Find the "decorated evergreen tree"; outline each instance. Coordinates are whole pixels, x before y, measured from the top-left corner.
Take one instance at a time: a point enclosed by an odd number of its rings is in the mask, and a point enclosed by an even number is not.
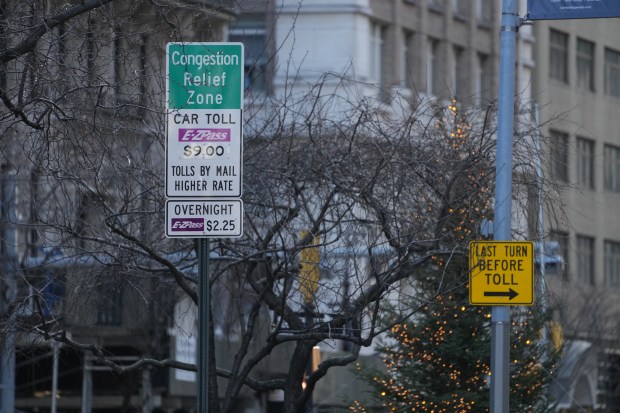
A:
[[[361,369],[361,373],[375,390],[373,398],[390,412],[432,412],[436,413],[473,412],[481,413],[489,411],[489,391],[491,338],[490,333],[490,307],[469,306],[467,287],[455,285],[453,289],[439,295],[412,318],[394,326],[380,349],[385,367],[385,371]],[[552,411],[552,401],[546,397],[545,385],[550,382],[558,354],[539,339],[548,317],[537,308],[520,307],[513,310],[513,319],[511,332],[510,411],[519,412],[539,413]],[[465,279],[467,268],[462,262],[456,279]],[[368,411],[359,404],[355,404],[351,411],[360,412]],[[447,276],[444,272],[438,276]],[[443,271],[439,266],[436,271]]]
[[[379,411],[445,413],[470,412],[483,413],[489,411],[490,393],[489,389],[491,341],[491,307],[471,306],[468,299],[468,264],[465,252],[468,241],[476,238],[477,226],[488,216],[491,200],[486,165],[481,165],[477,176],[472,172],[458,184],[462,190],[460,199],[451,200],[443,225],[441,242],[462,251],[449,257],[435,257],[424,273],[417,280],[410,304],[410,308],[419,308],[409,319],[397,321],[386,315],[386,326],[392,326],[379,350],[383,358],[384,369],[368,369],[360,366],[360,375],[374,387],[373,399],[384,408]],[[545,386],[550,382],[559,353],[540,340],[540,333],[548,321],[550,310],[533,307],[512,307],[510,390],[510,412],[544,413],[552,411],[552,401],[547,398]],[[469,128],[454,104],[449,107],[448,118],[437,125],[444,162],[453,162],[464,157],[464,152],[472,150],[474,139],[468,134]],[[358,413],[373,411],[355,400],[349,410]]]

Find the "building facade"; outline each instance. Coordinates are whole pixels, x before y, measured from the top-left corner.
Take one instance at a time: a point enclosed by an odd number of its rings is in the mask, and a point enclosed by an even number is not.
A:
[[[149,176],[142,164],[162,162],[162,151],[153,148],[163,132],[162,75],[166,40],[239,41],[245,44],[246,113],[261,116],[267,99],[291,99],[304,114],[303,97],[318,88],[326,96],[339,96],[338,102],[362,103],[386,118],[398,116],[421,101],[434,100],[442,104],[486,107],[496,98],[499,79],[500,2],[490,0],[303,0],[242,0],[236,9],[231,2],[162,2],[161,8],[117,4],[101,16],[93,14],[74,25],[56,27],[39,47],[53,62],[17,60],[5,72],[0,85],[16,98],[26,90],[40,103],[50,96],[62,108],[62,96],[80,86],[83,114],[56,111],[54,125],[78,121],[77,135],[59,126],[56,132],[26,132],[6,122],[2,141],[3,253],[14,266],[4,266],[5,290],[18,289],[10,275],[18,267],[30,284],[24,287],[19,316],[30,327],[54,325],[54,319],[66,322],[73,340],[94,343],[107,351],[110,359],[127,365],[147,355],[172,356],[191,364],[195,358],[195,308],[187,297],[181,299],[165,289],[168,277],[147,278],[163,269],[147,267],[125,248],[126,255],[109,252],[124,240],[113,236],[106,240],[111,249],[93,247],[97,230],[121,233],[126,224],[144,237],[144,246],[164,231],[148,232],[159,201],[140,195],[143,185],[161,186],[161,178]],[[517,48],[517,93],[524,104],[537,103],[545,143],[545,172],[557,185],[544,188],[551,201],[545,204],[544,238],[559,246],[563,264],[547,271],[548,287],[559,304],[557,321],[561,324],[569,362],[558,378],[558,409],[565,411],[612,411],[617,404],[620,364],[616,307],[620,277],[620,222],[616,217],[620,187],[620,139],[615,114],[620,104],[620,52],[617,47],[620,22],[613,20],[538,22],[520,27]],[[195,373],[177,370],[120,377],[86,350],[77,352],[17,333],[16,409],[40,412],[48,406],[55,373],[62,396],[56,403],[62,411],[164,410],[192,409],[195,402]],[[63,177],[61,188],[52,186],[61,168],[38,162],[42,159],[67,160],[71,157],[37,158],[42,150],[66,151],[58,136],[77,136],[78,148],[117,154],[111,163],[86,162],[90,172]],[[337,368],[316,386],[314,405],[319,412],[339,408],[348,395],[358,395],[364,390],[350,372]],[[246,391],[237,407],[240,412],[278,412],[282,401],[279,392],[259,396]],[[7,142],[21,136],[49,141],[49,146],[32,145],[26,157]],[[517,223],[524,236],[538,237],[534,206]],[[120,227],[97,221],[102,204],[114,208]],[[261,374],[280,377],[288,371],[272,359],[261,368]],[[83,138],[84,132],[118,138],[119,145]],[[165,313],[143,304],[146,296],[157,298]],[[326,104],[334,118],[346,115],[346,108]],[[342,343],[321,347],[326,353],[344,350]],[[147,213],[129,218],[123,214],[130,207]],[[98,291],[97,299],[85,299],[82,288]],[[45,82],[33,72],[34,67],[46,67]],[[114,25],[105,16],[126,16]],[[55,225],[47,231],[35,230],[42,223]],[[219,351],[234,340],[224,336]],[[178,246],[156,239],[172,251]],[[526,1],[521,1],[520,13],[526,15]],[[98,36],[114,41],[97,44]],[[372,358],[371,348],[362,356]]]
[[[618,358],[617,291],[619,250],[617,208],[619,150],[617,117],[620,54],[617,49],[619,28],[617,19],[527,22],[519,28],[516,55],[516,92],[524,109],[521,120],[530,126],[538,122],[543,139],[542,163],[545,177],[555,184],[541,189],[545,217],[539,221],[536,194],[531,194],[516,219],[520,234],[548,245],[545,276],[552,302],[558,305],[557,320],[561,326],[566,350],[565,368],[561,370],[553,390],[560,411],[612,411],[617,404]],[[455,99],[467,105],[482,105],[496,98],[498,82],[500,3],[491,1],[383,0],[332,1],[307,0],[303,2],[249,2],[231,30],[231,39],[255,45],[250,47],[252,56],[260,56],[260,50],[272,52],[249,60],[257,63],[255,67],[246,69],[248,90],[256,96],[299,92],[319,84],[329,93],[339,93],[359,99],[371,99],[377,110],[393,114],[405,102],[424,98]],[[525,18],[528,2],[521,1],[518,12]],[[257,72],[265,80],[252,82]]]
[[[159,209],[163,174],[154,171],[164,162],[164,102],[165,44],[171,40],[224,41],[228,25],[237,13],[232,1],[200,1],[180,2],[82,2],[72,5],[57,1],[4,2],[0,19],[3,60],[0,81],[5,104],[0,124],[1,206],[0,234],[2,261],[2,367],[2,412],[73,412],[188,411],[195,407],[195,381],[183,381],[168,370],[147,369],[123,374],[102,362],[95,348],[119,366],[127,366],[144,357],[175,358],[174,324],[172,317],[178,294],[169,281],[169,272],[152,267],[124,248],[123,235],[114,242],[112,233],[133,232],[145,245],[166,244]],[[110,227],[103,218],[109,213],[122,218]],[[143,211],[137,215],[123,213],[136,207]]]
[[[322,119],[339,119],[347,105],[368,105],[369,111],[387,118],[396,117],[408,112],[420,102],[438,102],[446,107],[456,102],[464,107],[486,108],[496,99],[499,80],[500,5],[497,1],[377,0],[344,0],[264,1],[243,1],[241,15],[231,26],[229,40],[240,41],[246,45],[246,112],[265,109],[265,101],[291,99],[296,105],[318,89],[325,98],[310,101],[319,101],[329,107]],[[362,398],[367,388],[354,374],[343,369],[334,369],[316,386],[314,402],[315,411],[327,412],[346,407],[346,400]],[[533,69],[533,37],[531,27],[523,27],[519,38],[518,91],[523,100],[531,97],[531,76]],[[323,357],[340,354],[341,346],[332,343],[321,347]],[[361,350],[364,362],[377,361],[375,350],[371,347]],[[305,114],[301,105],[290,112]],[[339,104],[328,105],[334,95]]]
[[[536,39],[535,57],[536,67],[532,81],[534,98],[538,103],[543,135],[549,139],[545,152],[547,159],[545,173],[558,185],[547,189],[556,195],[559,202],[546,208],[545,225],[549,238],[558,243],[566,264],[562,271],[552,273],[548,277],[550,288],[562,307],[559,317],[564,329],[565,340],[580,342],[581,356],[574,361],[575,366],[568,387],[571,391],[570,397],[561,399],[561,407],[573,411],[614,411],[618,404],[618,305],[618,233],[620,222],[618,218],[618,159],[620,140],[617,113],[620,108],[618,85],[620,74],[618,69],[620,24],[617,19],[534,21],[533,26]]]
[[[249,89],[277,94],[290,87],[307,88],[319,83],[334,87],[345,82],[355,83],[356,95],[374,97],[381,103],[389,104],[396,94],[409,98],[428,95],[449,100],[455,98],[468,103],[481,103],[493,99],[497,87],[499,6],[492,1],[476,0],[473,7],[462,2],[443,1],[401,0],[379,1],[363,0],[331,2],[312,0],[300,3],[291,1],[275,2],[254,0],[244,2],[243,12],[232,27],[229,39],[244,41],[249,50],[246,65],[256,62],[249,78],[266,71],[265,81],[249,85]]]

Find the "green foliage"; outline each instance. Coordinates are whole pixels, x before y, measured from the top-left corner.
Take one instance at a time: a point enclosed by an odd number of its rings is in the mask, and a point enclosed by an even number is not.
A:
[[[464,282],[468,274],[465,261],[452,260],[449,271],[440,264],[429,270],[427,280],[443,277],[449,286],[446,291],[439,294],[411,318],[393,326],[379,351],[383,358],[385,370],[362,369],[359,374],[375,389],[372,398],[387,411],[400,412],[432,412],[436,413],[473,412],[481,413],[489,411],[490,392],[487,385],[490,372],[491,335],[490,330],[490,307],[472,306],[468,304],[468,292]],[[546,397],[545,386],[549,381],[560,352],[550,349],[540,341],[540,333],[548,320],[548,312],[541,312],[538,308],[515,307],[512,312],[512,320],[510,358],[511,362],[510,381],[510,411],[540,413],[552,411],[552,401]],[[433,283],[421,281],[420,286],[422,295]],[[357,404],[350,409],[355,412],[367,412],[367,408]],[[451,283],[448,273],[456,274]]]

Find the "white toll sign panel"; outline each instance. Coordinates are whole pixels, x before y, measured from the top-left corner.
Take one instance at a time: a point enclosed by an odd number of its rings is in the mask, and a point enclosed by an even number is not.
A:
[[[242,155],[241,110],[220,110],[210,109],[208,110],[177,110],[169,113],[168,118],[167,168],[166,193],[167,197],[177,197],[200,198],[205,197],[232,198],[241,196],[241,161]]]
[[[238,199],[230,200],[167,200],[166,205],[166,236],[173,237],[209,238],[207,237],[230,238],[242,236],[242,201]]]

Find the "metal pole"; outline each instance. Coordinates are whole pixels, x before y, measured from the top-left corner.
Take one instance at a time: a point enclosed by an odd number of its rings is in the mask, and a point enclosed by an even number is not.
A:
[[[306,303],[305,308],[305,318],[306,326],[310,328],[312,326],[314,317],[313,312],[310,306],[313,305],[310,303]],[[313,396],[314,395],[310,394],[305,407],[305,413],[313,413]],[[312,369],[313,365],[312,360],[312,355],[306,365],[306,381],[308,380],[313,371]]]
[[[542,154],[540,126],[540,109],[538,103],[534,103],[533,107],[536,130],[535,139],[536,163],[538,214],[537,227],[539,246],[540,274],[540,298],[542,308],[545,312],[548,308],[548,302],[547,297],[545,257],[546,256],[544,234],[543,188]],[[546,334],[547,330],[543,328],[543,341],[546,342]]]
[[[9,326],[9,331],[6,335],[4,341],[3,346],[0,346],[0,351],[2,352],[1,363],[2,388],[1,389],[2,398],[1,403],[2,413],[13,413],[15,410],[14,403],[15,405],[15,335],[13,327]]]
[[[53,340],[51,344],[52,346],[53,359],[52,372],[52,379],[51,400],[51,404],[50,413],[57,413],[57,404],[58,382],[58,370],[59,348],[59,344],[57,341]]]
[[[142,413],[152,413],[154,405],[153,400],[153,390],[151,376],[151,370],[148,368],[144,368],[142,371],[142,383],[141,381],[142,388],[142,392],[141,396],[142,402]]]
[[[82,396],[81,413],[91,413],[92,407],[92,393],[93,389],[92,376],[92,363],[91,356],[90,352],[86,351],[84,352],[83,369]]]
[[[17,288],[16,275],[17,267],[16,244],[16,233],[15,224],[17,220],[15,206],[16,183],[15,176],[4,168],[0,177],[0,265],[5,291],[0,304],[0,311],[4,312],[8,311],[16,293]],[[8,320],[5,334],[0,343],[0,408],[2,413],[14,413],[15,407],[15,314],[3,314]]]
[[[519,19],[517,11],[517,0],[503,0],[502,9],[500,48],[500,57],[497,142],[494,235],[494,240],[511,240],[512,166],[512,154],[515,88],[515,63],[516,33],[518,29]],[[505,306],[492,306],[491,331],[492,336],[490,413],[509,413],[509,382],[510,316],[510,306]]]
[[[543,184],[542,155],[540,124],[540,108],[538,103],[534,103],[533,108],[536,131],[535,137],[536,165],[537,191],[538,212],[537,229],[537,233],[539,246],[538,250],[539,258],[540,302],[542,311],[546,313],[549,308],[547,296],[546,275],[546,249],[544,235],[544,221],[543,198]],[[549,325],[547,324],[542,328],[543,358],[547,356],[549,340]]]
[[[209,408],[209,332],[210,328],[209,323],[209,239],[198,239],[198,261],[199,271],[198,288],[199,292],[198,297],[198,320],[199,340],[198,363],[198,385],[197,392],[198,406],[197,413],[207,413]]]

